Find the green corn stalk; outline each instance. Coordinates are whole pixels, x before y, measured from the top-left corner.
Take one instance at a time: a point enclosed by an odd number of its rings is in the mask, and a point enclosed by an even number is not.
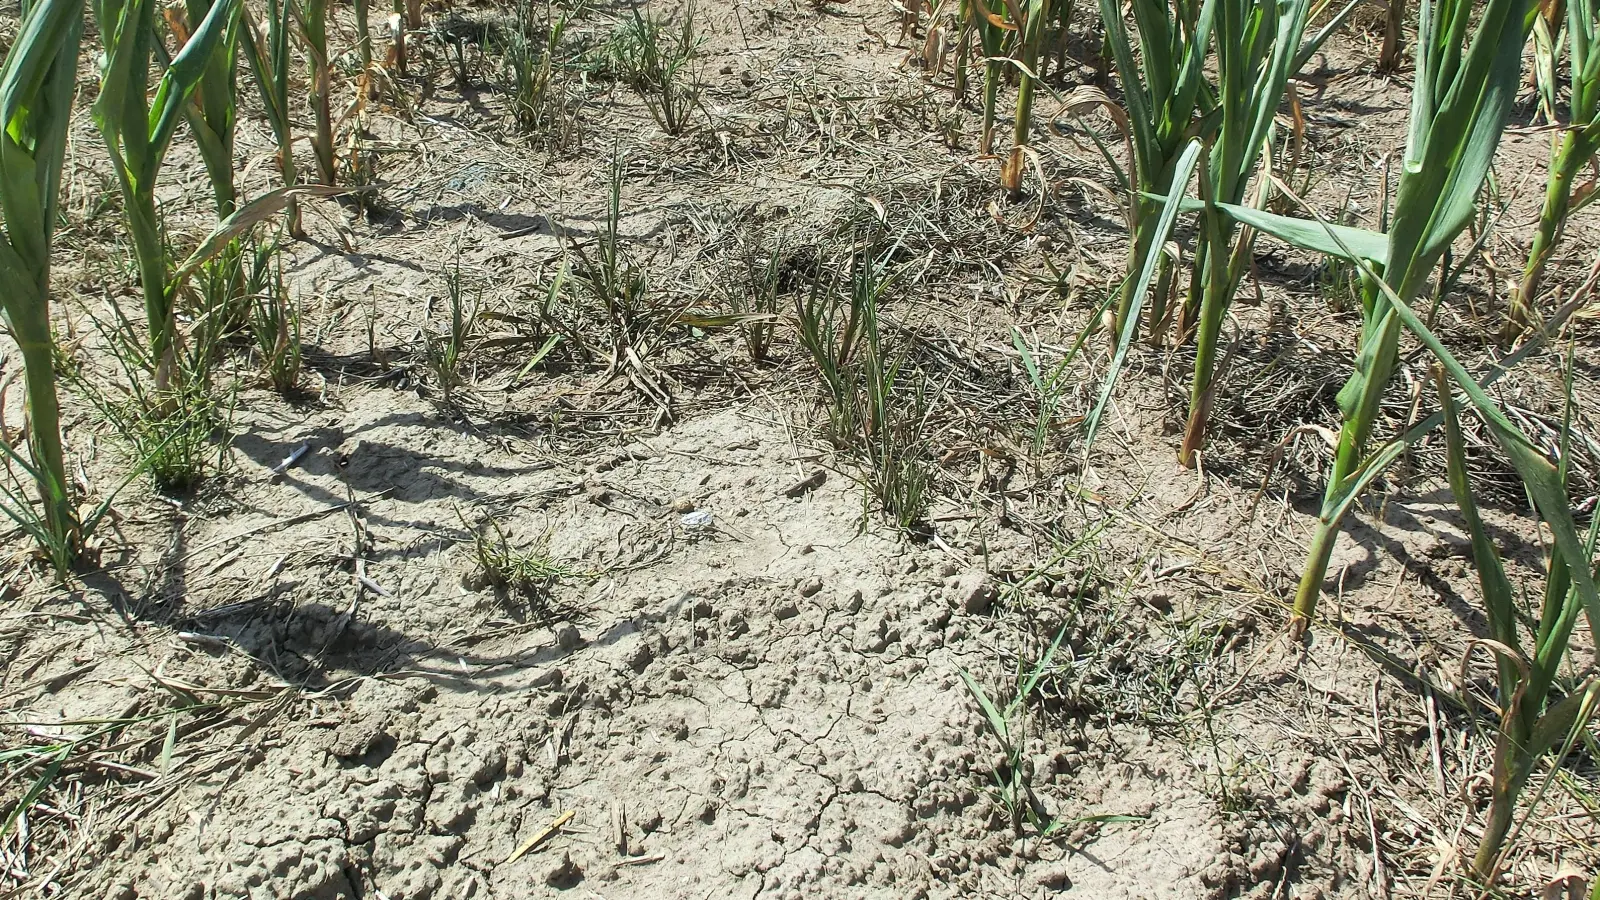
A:
[[[1136,274],[1129,272],[1133,282],[1130,306],[1117,335],[1112,358],[1098,398],[1084,422],[1084,452],[1087,459],[1104,412],[1109,406],[1118,379],[1134,337],[1134,327],[1140,316],[1145,295],[1155,273],[1157,257],[1146,253]],[[1173,192],[1161,199],[1151,244],[1158,247],[1165,243],[1173,228],[1178,214],[1186,204],[1182,195],[1199,164],[1203,147],[1197,138],[1186,141],[1176,163],[1172,180]],[[1108,296],[1107,305],[1112,301]]]
[[[242,46],[263,103],[264,110],[278,147],[277,158],[284,187],[293,187],[298,180],[293,154],[293,134],[290,113],[290,75],[291,57],[289,40],[292,18],[289,0],[266,0],[266,32],[259,32],[247,5],[241,4],[243,24],[240,30]],[[303,234],[297,201],[291,197],[286,216],[290,234],[297,237]]]
[[[1133,235],[1129,250],[1128,275],[1117,304],[1116,327],[1120,335],[1133,305],[1134,276],[1150,253],[1160,251],[1154,239],[1161,206],[1158,196],[1170,194],[1177,161],[1196,125],[1205,91],[1203,70],[1216,8],[1216,0],[1207,0],[1197,9],[1182,0],[1173,6],[1176,15],[1168,15],[1168,4],[1159,0],[1135,0],[1132,5],[1140,43],[1139,54],[1135,56],[1119,0],[1100,0],[1099,7],[1107,46],[1116,67],[1126,107],[1134,170],[1134,196],[1130,198],[1130,225]],[[1153,329],[1165,316],[1166,285],[1170,283],[1172,263],[1164,255],[1149,318]]]
[[[19,31],[0,69],[0,208],[5,230],[0,237],[0,314],[23,356],[30,463],[22,465],[34,481],[43,512],[37,517],[24,507],[4,510],[46,550],[57,570],[66,571],[77,553],[79,528],[67,489],[54,367],[55,349],[50,322],[50,255],[68,129],[72,115],[75,70],[82,31],[82,0],[36,0],[23,6]]]
[[[1375,233],[1320,222],[1320,237],[1309,224],[1242,207],[1230,210],[1238,219],[1302,247],[1342,257],[1359,267],[1368,287],[1367,299],[1381,301],[1382,320],[1352,379],[1366,396],[1373,383],[1363,378],[1383,361],[1376,356],[1390,323],[1411,332],[1438,361],[1442,410],[1358,462],[1339,481],[1331,481],[1308,567],[1321,566],[1313,582],[1303,578],[1290,632],[1303,633],[1314,610],[1303,604],[1308,582],[1319,590],[1331,536],[1361,490],[1426,433],[1445,424],[1450,485],[1467,525],[1492,637],[1474,642],[1495,652],[1501,712],[1491,782],[1491,809],[1473,863],[1478,876],[1490,884],[1501,866],[1517,800],[1539,758],[1565,737],[1567,750],[1595,712],[1600,686],[1593,678],[1552,703],[1556,678],[1580,614],[1587,615],[1592,640],[1600,640],[1600,604],[1593,561],[1600,532],[1600,516],[1592,521],[1586,537],[1579,535],[1566,492],[1572,407],[1570,357],[1567,380],[1567,412],[1555,464],[1501,412],[1484,388],[1540,344],[1533,341],[1497,364],[1483,382],[1475,381],[1390,283],[1396,281],[1417,294],[1426,286],[1428,264],[1419,280],[1399,277],[1390,261],[1397,258],[1418,265],[1441,232],[1460,233],[1456,218],[1470,219],[1476,190],[1491,156],[1519,77],[1518,15],[1525,10],[1524,0],[1504,0],[1485,9],[1479,37],[1495,52],[1473,50],[1453,63],[1469,73],[1486,61],[1490,77],[1460,76],[1456,84],[1481,84],[1467,114],[1445,102],[1439,117],[1467,123],[1468,128],[1439,127],[1424,135],[1455,151],[1459,170],[1445,179],[1458,186],[1435,194],[1401,193],[1396,210],[1418,195],[1437,199],[1424,229],[1398,217],[1386,241]],[[1520,478],[1535,511],[1553,539],[1531,655],[1523,651],[1517,630],[1525,618],[1472,496],[1453,393],[1460,389]],[[1456,191],[1466,191],[1466,212],[1462,213],[1451,200]],[[1439,45],[1424,21],[1423,44]],[[1574,300],[1557,313],[1557,324],[1578,305]],[[1348,420],[1339,449],[1346,449],[1351,428]],[[1396,237],[1401,230],[1419,239],[1413,243]],[[1423,86],[1430,70],[1418,67]],[[1406,172],[1419,175],[1426,169],[1408,166]]]
[[[371,70],[373,62],[373,54],[369,20],[369,0],[353,0],[353,4],[357,39],[357,48],[363,72]]]
[[[1419,32],[1408,141],[1389,229],[1380,249],[1372,246],[1377,236],[1365,231],[1359,256],[1344,239],[1323,250],[1349,257],[1364,269],[1363,330],[1354,373],[1337,397],[1344,419],[1323,506],[1295,598],[1290,633],[1303,634],[1313,616],[1331,553],[1378,414],[1379,402],[1395,367],[1402,323],[1410,312],[1401,308],[1421,294],[1440,258],[1474,216],[1477,196],[1487,174],[1519,84],[1522,49],[1532,22],[1529,0],[1494,0],[1478,4],[1477,26],[1467,41],[1474,0],[1433,0],[1419,5]],[[1326,229],[1330,238],[1338,230],[1351,235],[1360,229]],[[1284,237],[1281,229],[1265,228]]]
[[[234,169],[238,53],[241,3],[234,3],[228,27],[212,54],[185,110],[186,119],[211,185],[219,223],[237,211],[238,197]],[[243,300],[245,288],[241,246],[236,243],[226,249],[212,265],[207,281],[209,297],[215,300],[221,317],[210,325],[227,329],[235,303]],[[164,13],[179,46],[188,41],[190,23],[202,21],[210,9],[211,0],[186,0],[186,9],[168,8]],[[157,53],[164,64],[169,62],[164,45],[157,43]]]
[[[1491,776],[1491,807],[1474,859],[1475,872],[1488,883],[1496,876],[1518,799],[1540,757],[1570,733],[1584,726],[1578,719],[1593,716],[1593,682],[1552,704],[1549,700],[1580,613],[1595,600],[1591,565],[1600,531],[1600,515],[1594,518],[1585,540],[1578,543],[1571,519],[1546,523],[1558,537],[1547,561],[1545,588],[1531,655],[1524,652],[1517,633],[1522,614],[1498,553],[1478,513],[1466,466],[1465,449],[1449,381],[1443,369],[1437,375],[1445,425],[1449,483],[1467,526],[1493,642],[1482,642],[1496,654],[1501,712]],[[1571,381],[1569,365],[1567,417],[1562,430],[1562,457],[1555,467],[1538,457],[1559,509],[1565,511],[1568,442],[1570,437]],[[1520,452],[1538,456],[1531,443],[1503,418],[1485,417],[1501,446],[1515,444]],[[1536,501],[1536,510],[1543,516],[1547,508]]]
[[[1015,30],[1015,26],[992,12],[982,0],[963,0],[962,9],[967,21],[978,36],[980,47],[985,57],[982,128],[980,134],[980,153],[987,155],[992,153],[997,110],[998,90],[1004,62],[1001,56],[1007,30]],[[964,65],[964,59],[958,62],[958,67]],[[964,72],[961,81],[964,88]]]
[[[1027,0],[1026,5],[1017,10],[1023,15],[1019,25],[1020,45],[1017,49],[1019,53],[1019,88],[1014,120],[1013,146],[1009,156],[1001,167],[1001,184],[1013,199],[1020,197],[1024,162],[1024,148],[1028,145],[1032,124],[1032,110],[1040,53],[1051,11],[1051,0]]]
[[[231,215],[237,209],[237,193],[234,170],[234,144],[236,117],[237,63],[241,3],[231,4],[231,14],[223,35],[207,61],[203,74],[193,90],[191,103],[185,109],[186,118],[210,180],[219,221]],[[187,0],[186,16],[173,9],[166,11],[169,24],[180,45],[189,41],[189,24],[204,20],[212,5],[210,0]],[[165,47],[157,43],[157,53],[165,58]]]
[[[196,87],[206,75],[212,55],[235,22],[234,0],[218,0],[163,71],[153,93],[147,90],[149,73],[160,39],[155,23],[156,0],[96,0],[94,10],[104,45],[100,75],[100,94],[93,107],[93,116],[105,140],[119,184],[139,272],[150,339],[151,363],[158,373],[170,365],[170,353],[175,336],[173,309],[176,285],[169,282],[164,234],[155,199],[155,182],[175,132],[186,111]]]
[[[1314,0],[1280,0],[1272,4],[1251,0],[1217,0],[1215,27],[1217,129],[1208,158],[1200,168],[1201,195],[1209,202],[1241,204],[1260,165],[1289,78],[1310,54],[1301,46]],[[1212,205],[1203,213],[1193,279],[1183,322],[1198,320],[1195,366],[1190,394],[1189,421],[1179,458],[1186,465],[1193,465],[1193,454],[1203,443],[1223,322],[1244,273],[1255,232],[1247,228],[1241,235],[1233,220]]]
[[[1571,73],[1567,123],[1553,143],[1546,193],[1537,229],[1520,283],[1512,295],[1508,332],[1512,335],[1522,332],[1537,319],[1539,291],[1551,257],[1562,236],[1568,217],[1595,197],[1593,187],[1576,193],[1573,188],[1578,175],[1600,152],[1600,0],[1567,0],[1565,36]],[[1559,54],[1561,38],[1555,40],[1552,53]],[[1540,82],[1553,92],[1553,78]]]
[[[294,15],[308,60],[310,83],[308,97],[315,123],[312,145],[320,183],[330,186],[336,184],[336,170],[334,140],[331,110],[331,60],[328,53],[328,0],[284,0],[294,4]]]

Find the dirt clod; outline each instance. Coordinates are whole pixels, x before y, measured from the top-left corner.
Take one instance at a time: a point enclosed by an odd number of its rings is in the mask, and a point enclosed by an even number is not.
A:
[[[960,607],[966,614],[981,615],[989,612],[998,593],[994,585],[985,572],[974,570],[970,570],[960,575],[955,587],[955,593]]]

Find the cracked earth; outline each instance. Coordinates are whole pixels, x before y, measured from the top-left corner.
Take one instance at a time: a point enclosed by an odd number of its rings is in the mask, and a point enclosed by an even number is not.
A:
[[[83,714],[106,684],[146,682],[135,650],[156,655],[162,681],[228,697],[271,697],[283,678],[379,660],[381,674],[328,680],[324,688],[255,704],[248,725],[213,746],[183,734],[175,750],[195,771],[146,801],[120,804],[82,896],[203,898],[516,897],[562,893],[606,897],[889,897],[1042,896],[1070,886],[1101,896],[1214,896],[1253,876],[1271,882],[1288,844],[1221,815],[1193,765],[1139,728],[1087,729],[1034,744],[1025,765],[1042,802],[1068,826],[1052,841],[1016,835],[990,786],[1005,758],[959,676],[966,668],[1001,692],[995,583],[960,547],[920,545],[877,525],[862,530],[859,487],[833,472],[818,480],[780,423],[753,405],[712,414],[576,466],[535,466],[507,481],[517,457],[469,434],[435,439],[429,452],[473,465],[420,465],[409,449],[418,425],[405,414],[328,416],[322,444],[283,480],[256,483],[257,505],[300,502],[304,509],[241,516],[216,529],[196,518],[187,572],[235,572],[240,601],[173,614],[212,627],[204,644],[182,631],[80,639],[80,653],[102,643],[102,677],[48,697],[60,715]],[[545,535],[554,558],[586,561],[584,572],[553,587],[547,605],[570,616],[527,619],[511,597],[477,588],[462,544],[438,540],[431,526],[463,498],[492,492],[518,535]],[[336,561],[364,533],[368,575],[388,596],[362,591],[360,608],[286,601],[307,591],[356,597]],[[1302,825],[1339,815],[1328,798],[1343,786],[1318,771],[1284,794]],[[713,517],[711,526],[685,527],[679,511],[691,505]],[[355,513],[317,514],[338,496],[355,497]],[[393,489],[357,491],[352,472]],[[518,850],[570,811],[560,827],[529,849]]]

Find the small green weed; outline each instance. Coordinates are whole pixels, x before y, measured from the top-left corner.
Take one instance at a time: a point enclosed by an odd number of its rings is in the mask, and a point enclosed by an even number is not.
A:
[[[424,332],[423,345],[424,362],[440,393],[442,403],[447,407],[455,406],[455,391],[470,380],[463,371],[475,334],[478,311],[478,297],[467,298],[468,288],[461,272],[459,248],[452,266],[443,273],[449,319],[447,327],[441,331],[428,330]]]
[[[279,394],[288,395],[296,389],[303,362],[300,327],[300,316],[297,304],[289,298],[274,242],[257,245],[253,252],[246,292],[249,334],[252,340],[252,348],[267,384]]]
[[[631,88],[641,95],[655,120],[668,133],[675,136],[683,133],[696,109],[700,108],[701,79],[696,62],[700,40],[693,31],[694,8],[692,4],[685,9],[681,23],[673,27],[664,19],[642,13],[637,7],[613,35],[611,46],[617,69]]]
[[[904,354],[890,349],[882,337],[878,304],[895,279],[884,272],[884,263],[868,250],[853,254],[848,264],[849,283],[840,286],[837,276],[817,276],[806,295],[797,298],[795,312],[799,339],[817,368],[824,389],[825,435],[836,448],[862,452],[868,465],[863,480],[868,495],[900,528],[913,529],[926,513],[931,473],[926,461],[925,422],[932,403],[928,384],[922,372],[904,368]]]
[[[581,577],[587,574],[566,563],[557,561],[550,553],[548,535],[544,535],[530,546],[516,547],[500,523],[491,517],[473,531],[472,557],[477,567],[476,575],[480,584],[544,604],[549,602],[552,588],[562,580]]]
[[[747,351],[752,361],[763,362],[768,359],[774,335],[782,290],[783,258],[780,239],[777,247],[764,255],[754,248],[748,248],[743,258],[745,277],[742,284],[735,278],[732,289],[725,291],[730,312],[740,319],[739,325]]]
[[[579,113],[582,102],[567,83],[567,69],[562,60],[562,42],[570,22],[586,9],[583,3],[558,15],[550,2],[546,2],[542,19],[536,14],[534,0],[518,0],[512,24],[501,40],[500,52],[512,85],[512,111],[518,130],[535,142],[552,149],[566,149],[580,142]]]
[[[1020,665],[1014,676],[1014,691],[1004,707],[1000,707],[966,670],[960,670],[960,676],[982,711],[991,730],[1001,745],[1005,763],[993,773],[995,797],[1008,814],[1014,830],[1020,837],[1026,824],[1042,837],[1050,837],[1064,824],[1062,819],[1050,817],[1033,790],[1025,767],[1029,724],[1028,705],[1044,676],[1049,672],[1066,632],[1063,626],[1041,657],[1029,667]]]

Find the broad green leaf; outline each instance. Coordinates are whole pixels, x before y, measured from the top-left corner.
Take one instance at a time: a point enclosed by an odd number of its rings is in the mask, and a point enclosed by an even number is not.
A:
[[[1447,374],[1461,387],[1518,473],[1539,515],[1551,532],[1558,552],[1568,560],[1584,560],[1586,564],[1570,566],[1576,595],[1588,615],[1592,639],[1600,646],[1600,600],[1572,514],[1564,483],[1557,469],[1509,419],[1445,346],[1387,283],[1383,282],[1364,260],[1355,261],[1387,297],[1392,311],[1412,334],[1433,353]],[[1565,635],[1548,647],[1538,648],[1541,658],[1547,650],[1559,654],[1566,651]],[[1330,227],[1329,238],[1337,239]]]
[[[1380,266],[1384,266],[1388,251],[1387,237],[1382,233],[1365,229],[1280,215],[1237,204],[1217,202],[1215,206],[1238,223],[1252,227],[1302,249],[1346,260],[1364,259]],[[1180,201],[1183,212],[1203,212],[1208,206],[1203,200],[1185,197]],[[1166,196],[1147,194],[1150,199],[1165,204]],[[1335,237],[1329,237],[1330,228]]]
[[[210,62],[210,58],[236,21],[238,0],[217,0],[164,72],[150,103],[148,134],[153,156],[159,164],[183,115],[183,109]]]

